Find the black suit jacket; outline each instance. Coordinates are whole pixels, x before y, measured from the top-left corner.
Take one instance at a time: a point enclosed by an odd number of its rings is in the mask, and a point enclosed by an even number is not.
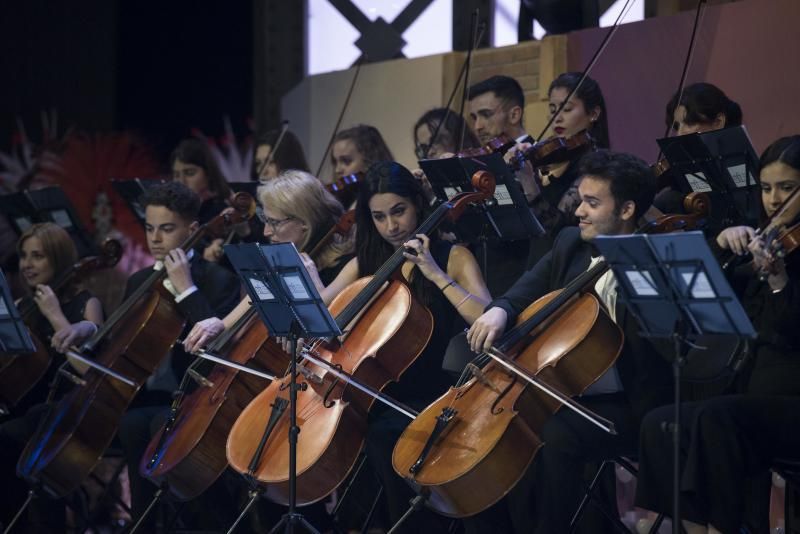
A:
[[[632,313],[628,313],[624,305],[618,299],[616,307],[616,321],[626,337],[621,354],[616,363],[626,395],[636,416],[640,418],[651,409],[670,402],[672,398],[672,374],[669,362],[670,345],[642,338],[639,334],[639,325]],[[520,312],[538,298],[550,292],[565,287],[567,283],[588,269],[594,249],[591,244],[581,239],[579,227],[566,227],[558,233],[552,249],[517,281],[503,296],[493,301],[488,307],[500,307],[508,313],[508,325],[513,327]]]
[[[240,292],[240,285],[238,277],[228,270],[216,264],[205,261],[199,254],[195,253],[190,265],[193,283],[199,289],[175,305],[186,320],[186,325],[181,337],[185,336],[198,321],[212,317],[224,317],[237,305],[241,297]],[[182,345],[176,344],[172,350],[172,370],[179,381],[195,357],[182,349]],[[126,298],[140,286],[153,272],[153,268],[149,267],[134,273],[127,281],[125,296]]]

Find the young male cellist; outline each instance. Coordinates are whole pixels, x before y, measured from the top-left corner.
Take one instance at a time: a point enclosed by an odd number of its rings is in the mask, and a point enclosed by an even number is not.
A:
[[[186,320],[184,335],[199,321],[216,316],[224,316],[233,309],[240,299],[240,285],[237,277],[227,269],[205,260],[193,250],[186,252],[179,247],[199,226],[197,219],[200,203],[200,197],[183,184],[173,181],[148,190],[140,200],[145,209],[145,229],[149,251],[156,261],[153,266],[140,270],[129,278],[126,289],[126,298],[152,274],[153,270],[166,269],[167,275],[164,285],[173,294],[177,308]],[[172,396],[188,366],[195,358],[182,350],[182,345],[175,345],[154,374],[150,376],[120,423],[118,435],[128,464],[132,505],[132,517],[135,522],[143,512],[157,489],[155,485],[139,476],[139,462],[152,436],[162,425],[169,410]],[[152,530],[145,527],[142,531]]]
[[[584,471],[588,463],[636,451],[639,421],[649,409],[669,402],[671,392],[671,374],[669,365],[652,344],[638,336],[639,327],[635,319],[616,298],[616,281],[609,271],[598,279],[593,289],[609,314],[625,335],[624,345],[617,362],[579,397],[579,403],[616,424],[617,435],[608,434],[567,408],[561,409],[545,423],[539,436],[544,442],[527,473],[508,495],[507,501],[514,532],[567,533],[571,518],[582,496]],[[480,352],[488,349],[503,332],[514,325],[517,317],[529,304],[551,291],[560,289],[601,260],[591,241],[598,235],[622,235],[632,233],[640,216],[651,204],[655,190],[653,177],[647,165],[635,156],[603,150],[585,155],[581,162],[580,203],[575,212],[580,221],[579,227],[565,227],[557,236],[552,250],[527,272],[501,297],[493,301],[471,327],[466,337],[473,351]],[[466,522],[467,531],[482,531],[486,517],[481,514]]]

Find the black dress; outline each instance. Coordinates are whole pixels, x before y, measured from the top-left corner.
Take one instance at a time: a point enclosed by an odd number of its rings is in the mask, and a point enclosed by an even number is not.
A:
[[[744,280],[733,280],[743,304],[758,333],[749,365],[740,378],[738,393],[699,402],[683,404],[682,439],[681,516],[700,525],[710,523],[723,532],[739,532],[749,501],[768,499],[764,493],[746,497],[748,479],[765,474],[776,457],[797,458],[800,450],[800,328],[800,277],[794,268],[787,286],[779,293],[773,293],[766,282],[760,282],[752,275]],[[641,507],[668,514],[672,512],[671,439],[662,431],[662,424],[672,420],[672,405],[652,411],[644,420],[640,435],[640,470],[638,478],[636,504]],[[762,527],[765,517],[755,517],[756,528]]]
[[[552,248],[555,237],[565,226],[577,226],[575,211],[580,202],[577,189],[580,180],[579,165],[579,159],[574,159],[568,163],[567,167],[563,174],[557,178],[553,178],[547,186],[540,186],[542,192],[531,204],[531,209],[545,230],[545,234],[531,239],[528,255],[527,268],[531,268]]]
[[[429,343],[421,354],[402,376],[399,382],[390,384],[383,392],[417,410],[423,409],[446,391],[453,382],[442,369],[442,362],[448,343],[455,333],[464,329],[467,324],[441,291],[435,291],[428,306],[434,318],[434,329]],[[395,473],[391,461],[393,449],[402,432],[410,422],[409,418],[382,404],[377,403],[370,412],[366,440],[367,457],[382,483],[388,507],[389,526],[397,521],[407,509],[414,494],[404,480]],[[415,513],[403,526],[401,532],[412,532],[416,531],[435,532],[442,519],[426,510]],[[439,267],[446,272],[452,244],[445,241],[434,241],[431,247],[431,254]],[[420,272],[415,272],[415,276],[421,276]]]

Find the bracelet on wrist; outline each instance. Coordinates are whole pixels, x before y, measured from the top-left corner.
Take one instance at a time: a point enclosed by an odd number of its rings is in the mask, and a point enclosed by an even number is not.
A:
[[[444,292],[447,288],[455,284],[455,280],[454,279],[450,279],[450,281],[446,284],[440,288],[440,291]]]

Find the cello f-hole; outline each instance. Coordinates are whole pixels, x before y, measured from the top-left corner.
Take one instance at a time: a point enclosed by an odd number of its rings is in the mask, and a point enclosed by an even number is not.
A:
[[[498,396],[492,404],[490,412],[494,415],[498,415],[503,412],[504,408],[498,408],[498,403],[505,397],[515,384],[518,378],[515,375],[506,387]]]
[[[334,402],[328,399],[330,395],[336,386],[339,382],[339,378],[333,380],[328,388],[324,394],[322,403],[325,408],[331,408],[334,406]],[[336,364],[332,367],[338,371],[344,370],[340,364]]]

